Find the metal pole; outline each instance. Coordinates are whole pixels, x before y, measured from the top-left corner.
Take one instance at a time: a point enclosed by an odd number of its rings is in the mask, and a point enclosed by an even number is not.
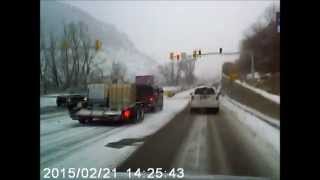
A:
[[[174,61],[172,61],[172,66],[171,70],[172,68],[171,77],[171,85],[175,84],[174,83]]]
[[[255,74],[254,63],[254,56],[252,51],[251,56],[251,70],[252,78],[255,79],[255,75],[254,72]]]

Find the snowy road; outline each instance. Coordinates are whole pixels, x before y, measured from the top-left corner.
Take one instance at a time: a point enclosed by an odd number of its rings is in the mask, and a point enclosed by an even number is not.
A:
[[[81,124],[70,118],[67,111],[61,111],[50,113],[41,114],[40,119],[40,158],[41,174],[44,174],[43,169],[55,167],[62,168],[70,168],[85,167],[89,168],[110,167],[116,167],[127,158],[143,143],[143,139],[153,134],[168,123],[174,116],[185,108],[188,104],[190,91],[186,91],[180,93],[173,97],[164,99],[164,107],[162,111],[154,113],[149,113],[145,115],[145,118],[142,122],[134,124],[117,124],[103,123]],[[111,145],[115,145],[113,144],[120,145],[120,149]]]
[[[183,167],[186,173],[193,175],[213,174],[270,177],[274,179],[279,179],[280,150],[279,145],[279,131],[235,106],[223,97],[221,101],[220,111],[218,115],[201,113],[190,114],[188,107],[190,90],[178,94],[171,98],[165,98],[163,111],[154,113],[146,114],[144,122],[134,124],[121,124],[99,123],[83,125],[69,118],[67,111],[62,111],[41,115],[41,141],[40,145],[41,163],[41,172],[43,176],[43,168],[83,168],[112,168],[116,167],[120,170],[127,168],[145,168],[150,167],[161,168]]]
[[[244,176],[265,177],[275,179],[279,179],[280,167],[280,155],[277,148],[274,148],[263,135],[256,132],[237,118],[233,111],[230,111],[230,107],[228,103],[224,103],[220,106],[221,110],[218,115],[202,113],[190,114],[188,109],[175,119],[164,129],[156,135],[152,137],[132,156],[119,167],[119,169],[134,168],[140,168],[144,169],[149,167],[166,169],[183,167],[186,173],[193,175],[229,175]],[[279,142],[279,136],[274,136],[273,142]],[[269,136],[272,136],[273,132],[269,131]],[[266,132],[268,125],[264,127]]]

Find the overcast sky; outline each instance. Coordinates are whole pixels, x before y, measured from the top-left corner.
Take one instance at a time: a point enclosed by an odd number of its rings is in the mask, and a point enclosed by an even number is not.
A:
[[[113,24],[121,31],[125,32],[133,42],[139,50],[153,57],[160,62],[167,60],[170,51],[185,51],[191,54],[194,48],[201,48],[205,51],[217,51],[220,46],[226,51],[238,51],[239,43],[247,29],[261,16],[266,8],[274,3],[278,4],[279,1],[264,0],[254,1],[250,0],[242,1],[185,1],[94,1],[74,1],[64,1],[67,3],[80,8],[101,21]]]

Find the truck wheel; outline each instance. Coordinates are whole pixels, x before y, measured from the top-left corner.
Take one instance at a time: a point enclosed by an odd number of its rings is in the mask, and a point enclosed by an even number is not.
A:
[[[141,113],[141,115],[140,118],[141,116],[140,120],[142,121],[144,118],[144,110],[142,108]]]
[[[137,109],[136,112],[136,116],[134,120],[135,123],[139,122],[141,119],[141,111]]]
[[[152,106],[150,110],[152,111],[150,112],[155,112],[156,111],[156,107],[154,106],[153,107]]]
[[[216,108],[216,113],[219,113],[219,108],[220,107]]]
[[[79,123],[84,124],[85,124],[85,120],[83,119],[79,119]]]

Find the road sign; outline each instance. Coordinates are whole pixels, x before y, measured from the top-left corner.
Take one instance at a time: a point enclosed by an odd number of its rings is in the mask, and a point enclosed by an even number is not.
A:
[[[97,51],[101,49],[102,43],[101,41],[97,40],[96,40],[95,44],[95,48]]]
[[[238,79],[239,77],[238,73],[232,72],[230,75],[230,80],[232,80],[233,81]]]

